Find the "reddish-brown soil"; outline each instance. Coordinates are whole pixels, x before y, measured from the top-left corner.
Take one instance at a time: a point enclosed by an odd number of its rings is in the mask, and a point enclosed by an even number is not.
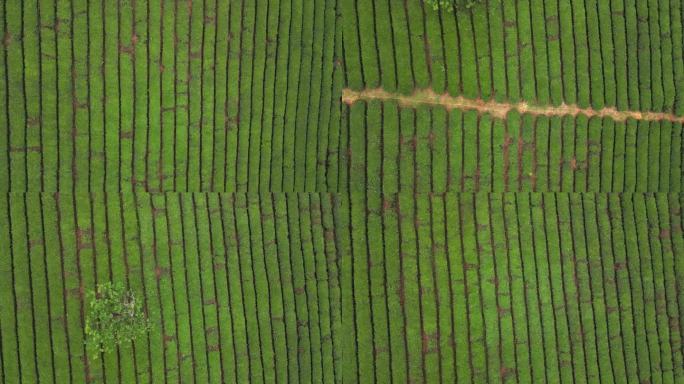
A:
[[[488,101],[481,99],[469,99],[462,96],[452,96],[448,94],[438,94],[430,89],[423,89],[415,90],[413,94],[409,95],[388,92],[380,88],[357,91],[346,88],[342,90],[342,101],[349,105],[361,100],[382,100],[387,101],[392,100],[406,107],[415,107],[422,104],[441,106],[448,110],[457,109],[468,111],[473,110],[484,114],[488,114],[495,118],[506,119],[508,113],[512,110],[536,116],[572,116],[583,115],[590,117],[610,118],[618,122],[623,122],[629,119],[652,121],[667,121],[675,123],[684,123],[684,116],[678,116],[674,114],[661,112],[629,111],[620,111],[613,107],[604,108],[597,110],[590,108],[582,108],[576,105],[562,104],[558,106],[546,105],[535,105],[524,102],[514,103],[497,102],[492,100]]]

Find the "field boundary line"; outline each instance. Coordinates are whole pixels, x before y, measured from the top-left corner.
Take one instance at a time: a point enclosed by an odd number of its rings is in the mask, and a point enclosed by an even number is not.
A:
[[[348,105],[352,105],[358,101],[378,100],[383,101],[396,101],[401,107],[416,107],[420,105],[442,106],[448,110],[458,109],[466,111],[475,111],[488,114],[494,118],[506,120],[509,112],[515,110],[522,114],[528,114],[536,116],[558,117],[583,115],[589,117],[609,118],[617,122],[625,122],[629,119],[640,121],[666,121],[674,123],[684,124],[684,116],[678,116],[671,113],[647,111],[618,110],[614,107],[606,107],[599,109],[583,108],[575,104],[567,104],[563,103],[557,106],[549,105],[537,105],[525,102],[511,103],[484,100],[480,98],[473,99],[462,96],[452,96],[448,94],[439,94],[430,89],[417,89],[410,95],[388,92],[381,88],[372,88],[356,91],[345,87],[342,91],[342,102]]]

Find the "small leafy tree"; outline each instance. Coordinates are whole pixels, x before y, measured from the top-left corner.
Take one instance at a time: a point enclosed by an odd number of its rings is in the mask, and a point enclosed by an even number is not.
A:
[[[477,4],[483,2],[483,0],[423,0],[426,4],[430,6],[435,10],[441,9],[445,10],[449,12],[460,9],[468,9]]]
[[[116,346],[125,342],[131,341],[144,334],[150,329],[150,324],[144,313],[142,304],[131,291],[126,290],[122,285],[109,282],[97,286],[96,290],[88,293],[89,304],[85,326],[86,344],[89,350],[96,357],[102,352],[109,352]]]

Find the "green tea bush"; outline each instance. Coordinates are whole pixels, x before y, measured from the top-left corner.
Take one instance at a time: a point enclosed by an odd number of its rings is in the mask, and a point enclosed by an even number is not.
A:
[[[134,340],[138,337],[145,334],[149,329],[150,325],[143,311],[142,302],[137,299],[132,292],[127,290],[120,284],[108,283],[98,285],[97,289],[88,293],[89,303],[85,327],[86,339],[86,344],[89,350],[96,356],[101,352],[109,352],[117,345]]]

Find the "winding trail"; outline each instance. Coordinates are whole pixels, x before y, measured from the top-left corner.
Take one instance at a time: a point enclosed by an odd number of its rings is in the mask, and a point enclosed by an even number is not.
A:
[[[621,111],[613,107],[609,107],[596,110],[592,108],[582,108],[576,105],[562,104],[558,106],[546,106],[529,104],[525,102],[513,103],[498,102],[493,100],[487,101],[480,99],[471,99],[460,96],[455,97],[448,94],[437,94],[431,89],[420,89],[409,95],[388,92],[379,88],[356,91],[345,87],[342,91],[342,100],[346,105],[351,105],[360,100],[365,101],[375,100],[388,101],[396,101],[400,106],[409,107],[415,107],[422,104],[445,107],[447,110],[458,109],[467,111],[472,110],[488,114],[495,118],[506,119],[508,113],[513,109],[523,114],[529,114],[537,116],[572,116],[583,115],[590,117],[610,118],[618,122],[624,122],[629,119],[649,121],[668,121],[674,123],[684,124],[684,116],[678,116],[674,114],[661,112]]]

